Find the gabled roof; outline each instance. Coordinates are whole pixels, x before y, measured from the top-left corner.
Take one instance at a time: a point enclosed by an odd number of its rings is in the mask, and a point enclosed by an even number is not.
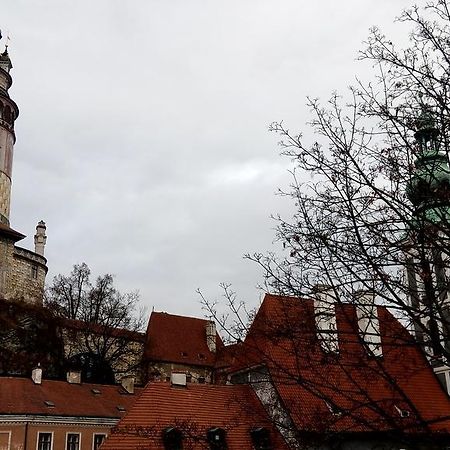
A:
[[[203,319],[174,315],[163,312],[152,312],[149,321],[147,331],[147,340],[145,345],[144,358],[149,361],[160,361],[202,366],[213,366],[216,358],[215,353],[210,351],[207,345],[206,334],[206,328],[208,321]],[[216,332],[216,347],[219,348],[224,345],[220,337]]]
[[[32,380],[28,378],[1,377],[0,382],[0,415],[32,415],[84,417],[120,418],[124,415],[125,411],[130,409],[143,389],[135,388],[135,394],[127,394],[121,386],[113,385],[104,385],[84,383],[80,384],[73,384],[63,381],[42,380],[42,384],[34,384]]]
[[[266,295],[244,341],[221,353],[217,366],[229,374],[252,367],[265,366],[269,371],[271,379],[281,399],[296,426],[302,431],[319,433],[327,431],[364,432],[399,430],[421,433],[432,431],[450,432],[450,400],[444,392],[422,352],[405,328],[383,306],[378,308],[383,357],[373,357],[364,346],[358,332],[355,305],[337,303],[335,309],[339,339],[339,354],[327,353],[322,349],[316,333],[313,300]],[[401,411],[407,411],[407,417],[401,417]]]
[[[264,410],[249,386],[215,385],[188,383],[186,387],[174,386],[166,382],[154,382],[147,385],[144,391],[133,407],[112,431],[110,436],[102,446],[102,450],[132,450],[143,448],[151,450],[164,449],[162,437],[163,430],[169,427],[178,428],[183,434],[183,448],[198,450],[206,448],[206,430],[215,427],[223,428],[226,432],[226,439],[229,450],[252,450],[250,431],[257,427],[267,427],[270,431],[274,449],[287,450],[282,438],[273,428]]]

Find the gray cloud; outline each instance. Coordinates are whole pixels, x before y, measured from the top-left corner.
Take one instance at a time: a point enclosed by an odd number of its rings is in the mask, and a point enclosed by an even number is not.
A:
[[[256,305],[259,295],[254,286],[262,279],[259,269],[241,258],[245,252],[274,249],[271,213],[289,214],[294,206],[273,195],[278,186],[289,185],[288,162],[278,156],[277,137],[266,132],[268,122],[284,119],[292,129],[305,130],[309,112],[305,106],[305,95],[327,98],[332,89],[344,90],[357,73],[367,76],[368,67],[354,60],[370,25],[379,24],[403,39],[391,21],[408,2],[387,0],[299,2],[247,1],[214,2],[152,1],[49,1],[33,2],[13,0],[2,11],[3,29],[10,28],[14,83],[11,94],[20,107],[13,178],[12,225],[29,236],[23,244],[31,248],[35,222],[42,218],[48,222],[49,279],[58,272],[68,272],[73,263],[86,261],[96,273],[114,272],[118,285],[125,290],[139,289],[144,303],[169,312],[201,315],[196,288],[201,287],[209,296],[219,296],[218,282],[231,281],[241,297]]]

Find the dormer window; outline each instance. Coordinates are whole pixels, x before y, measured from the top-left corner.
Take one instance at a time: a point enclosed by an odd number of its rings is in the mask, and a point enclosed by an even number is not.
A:
[[[221,428],[216,427],[208,430],[207,433],[207,441],[209,445],[210,450],[227,450],[226,437],[226,431]]]
[[[270,432],[267,428],[263,427],[259,427],[254,429],[250,431],[252,442],[255,450],[272,450],[271,438],[270,437]]]
[[[162,436],[163,441],[165,450],[182,450],[183,447],[182,442],[182,434],[180,430],[176,428],[172,427],[168,427],[163,431]]]

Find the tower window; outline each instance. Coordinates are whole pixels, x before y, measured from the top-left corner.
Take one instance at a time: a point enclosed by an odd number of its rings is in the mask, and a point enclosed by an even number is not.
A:
[[[268,429],[263,427],[259,427],[254,429],[250,432],[253,445],[256,450],[272,450],[271,440],[270,437],[270,433]]]
[[[163,441],[165,450],[182,450],[183,447],[182,442],[182,434],[180,430],[172,427],[168,427],[163,431],[162,436]]]
[[[31,268],[31,276],[33,279],[37,279],[38,277],[38,269],[37,265],[32,265]]]
[[[227,450],[226,438],[226,434],[225,430],[221,428],[216,427],[208,430],[207,433],[207,441],[211,450]]]

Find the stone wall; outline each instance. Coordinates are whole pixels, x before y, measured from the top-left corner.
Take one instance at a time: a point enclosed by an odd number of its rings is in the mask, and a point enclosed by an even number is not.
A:
[[[188,382],[201,383],[212,383],[212,372],[211,368],[199,366],[166,362],[150,362],[147,367],[147,375],[149,381],[169,381],[172,373],[186,373]]]
[[[5,298],[10,299],[23,300],[35,304],[42,304],[46,274],[47,272],[46,259],[40,255],[20,247],[14,246],[13,248],[12,257],[8,258],[11,264],[7,277],[7,289]]]
[[[89,354],[98,355],[112,370],[114,378],[114,382],[118,383],[123,377],[132,376],[135,380],[137,384],[143,384],[144,380],[142,369],[142,361],[144,346],[144,335],[141,333],[98,325],[85,322],[68,320],[66,319],[61,328],[64,347],[65,360],[70,361],[78,355]]]

